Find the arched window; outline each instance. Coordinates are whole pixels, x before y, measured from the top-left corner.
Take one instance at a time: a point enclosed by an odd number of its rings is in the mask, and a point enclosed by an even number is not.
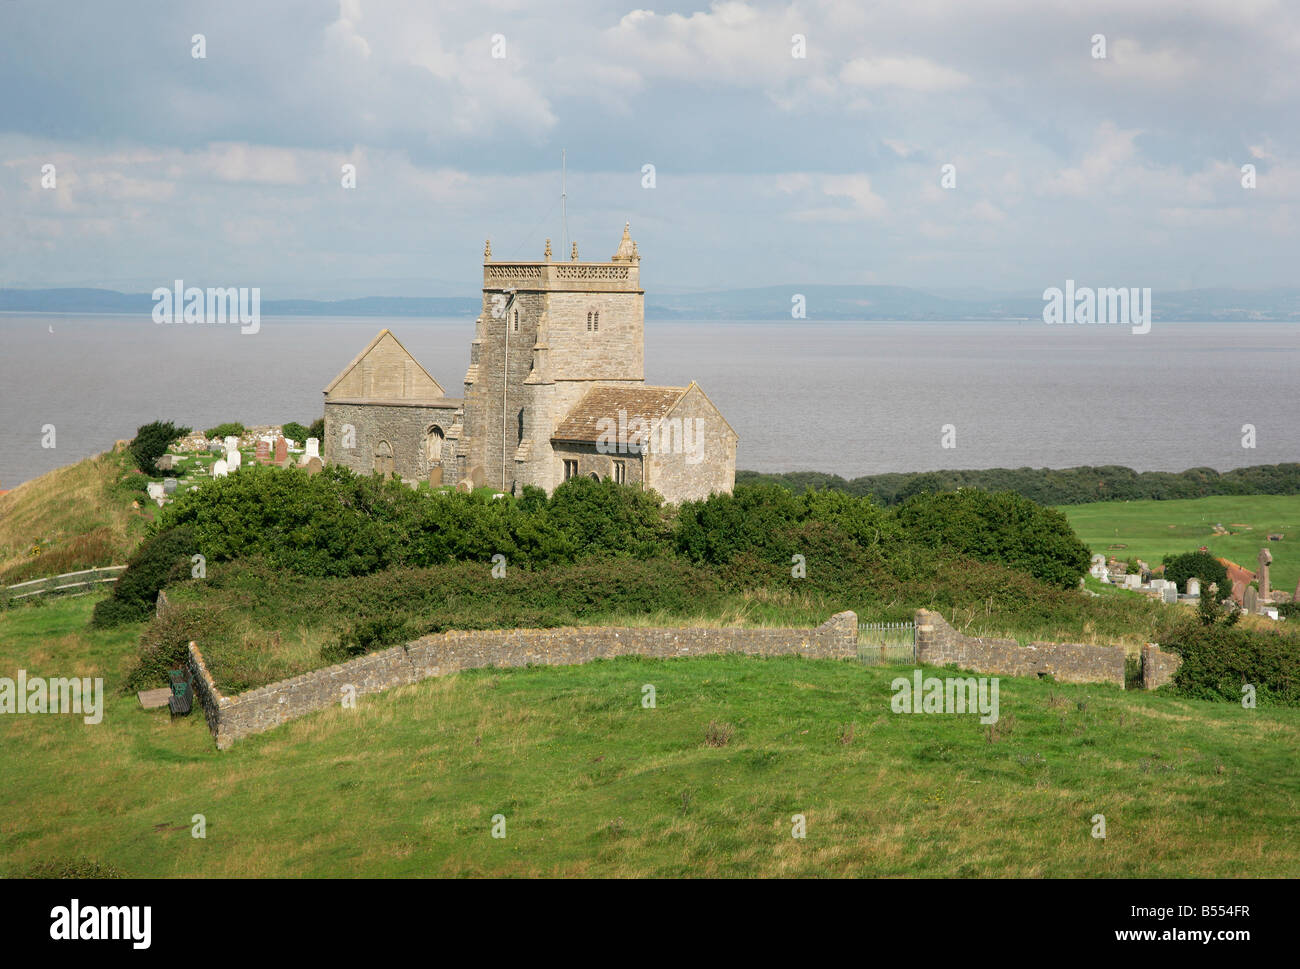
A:
[[[431,425],[426,431],[426,460],[430,467],[437,465],[441,459],[441,453],[445,440],[445,433],[439,425]]]
[[[373,472],[385,476],[392,475],[395,471],[395,464],[393,450],[388,441],[380,441],[375,448],[373,459]]]

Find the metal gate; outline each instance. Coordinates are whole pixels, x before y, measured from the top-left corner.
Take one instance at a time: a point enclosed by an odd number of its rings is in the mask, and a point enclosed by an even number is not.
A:
[[[859,625],[858,648],[858,658],[860,662],[871,665],[907,664],[915,662],[915,624],[911,622],[893,622],[889,623],[867,623]]]

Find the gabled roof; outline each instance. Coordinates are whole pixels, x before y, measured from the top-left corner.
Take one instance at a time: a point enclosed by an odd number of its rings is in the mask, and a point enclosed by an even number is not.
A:
[[[436,380],[403,345],[389,329],[385,328],[380,331],[367,345],[330,383],[324,390],[324,394],[328,395],[386,338],[390,339],[397,347],[418,369],[420,373],[430,381],[438,396],[445,396],[444,390]]]
[[[603,432],[608,433],[610,426],[602,421],[618,422],[625,413],[628,428],[638,418],[647,423],[668,418],[685,397],[693,390],[697,391],[727,428],[735,434],[734,430],[699,386],[693,381],[686,387],[648,386],[644,385],[628,386],[609,385],[593,387],[572,409],[560,423],[551,436],[551,440],[584,443],[597,443]]]
[[[604,421],[619,421],[621,412],[625,413],[628,425],[637,418],[648,421],[666,418],[689,388],[636,385],[638,386],[597,386],[588,391],[559,424],[552,435],[552,440],[591,443],[596,443],[603,433],[608,433],[608,425],[598,426]]]

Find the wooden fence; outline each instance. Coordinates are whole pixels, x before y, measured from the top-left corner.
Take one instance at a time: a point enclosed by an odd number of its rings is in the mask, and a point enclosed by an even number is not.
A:
[[[35,596],[51,594],[83,594],[100,587],[113,585],[124,570],[126,565],[117,565],[86,570],[33,580],[5,587],[0,586],[0,601],[15,602]]]

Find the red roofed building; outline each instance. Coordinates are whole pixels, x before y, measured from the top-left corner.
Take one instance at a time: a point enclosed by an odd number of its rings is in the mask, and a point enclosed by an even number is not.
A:
[[[1244,602],[1244,596],[1245,588],[1252,582],[1256,580],[1256,574],[1233,562],[1224,558],[1218,558],[1219,562],[1225,566],[1229,580],[1232,585],[1232,597],[1235,602],[1240,605]]]

